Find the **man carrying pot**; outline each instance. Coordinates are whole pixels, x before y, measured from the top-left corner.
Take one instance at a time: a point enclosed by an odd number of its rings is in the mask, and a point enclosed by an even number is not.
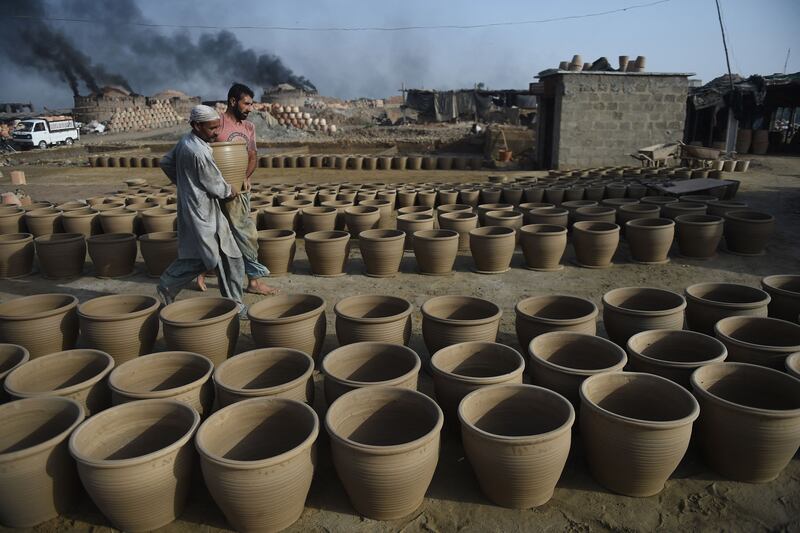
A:
[[[235,199],[238,195],[224,179],[214,160],[209,143],[217,141],[220,124],[220,116],[213,108],[200,104],[191,110],[190,123],[192,130],[181,139],[172,150],[161,159],[160,168],[177,187],[178,257],[160,277],[156,292],[164,305],[171,303],[183,287],[200,274],[212,270],[218,275],[221,294],[240,303],[240,317],[246,317],[247,310],[242,301],[242,290],[245,271],[241,253],[220,205],[222,201]]]
[[[250,179],[257,165],[257,149],[254,124],[245,119],[252,110],[254,93],[250,88],[242,84],[236,83],[229,89],[227,111],[220,117],[220,126],[217,139],[220,142],[241,142],[247,144],[248,160],[244,192],[231,199],[221,202],[222,209],[229,222],[235,240],[242,254],[246,274],[248,278],[247,292],[264,295],[276,295],[279,290],[260,281],[269,275],[269,270],[258,261],[257,227],[250,217]],[[205,278],[202,273],[197,279],[198,286],[202,291],[206,290]]]

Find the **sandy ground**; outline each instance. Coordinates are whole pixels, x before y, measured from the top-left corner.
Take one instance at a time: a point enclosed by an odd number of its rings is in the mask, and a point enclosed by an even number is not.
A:
[[[330,461],[327,437],[322,433],[318,442],[320,463],[302,517],[289,531],[506,531],[529,530],[556,531],[651,531],[657,528],[670,531],[800,531],[800,458],[796,457],[776,481],[759,486],[726,481],[708,469],[693,448],[658,496],[640,499],[612,494],[594,481],[583,458],[579,437],[573,440],[572,453],[551,502],[532,510],[509,510],[492,505],[481,493],[456,434],[446,430],[437,472],[421,508],[401,521],[378,522],[358,516],[349,503]],[[748,174],[735,176],[744,180],[737,197],[757,209],[773,213],[778,219],[777,232],[763,257],[742,257],[723,253],[709,262],[689,261],[673,257],[672,262],[654,267],[630,263],[626,245],[620,247],[613,267],[607,270],[582,270],[569,262],[574,253],[568,248],[564,271],[541,274],[521,268],[523,262],[519,251],[512,262],[512,270],[502,275],[486,276],[470,272],[471,257],[459,256],[453,276],[431,277],[416,275],[413,255],[406,254],[399,277],[378,280],[364,276],[357,246],[353,248],[347,276],[330,279],[312,277],[302,246],[298,248],[294,275],[270,281],[287,292],[310,292],[327,300],[328,336],[322,354],[335,347],[332,305],[343,297],[356,294],[395,294],[409,299],[416,307],[411,347],[424,357],[428,355],[421,338],[419,306],[430,297],[443,294],[473,295],[495,301],[504,312],[498,341],[520,349],[514,333],[514,303],[535,294],[564,293],[587,297],[599,305],[604,292],[620,286],[655,286],[681,291],[688,285],[703,281],[732,281],[756,286],[764,275],[800,272],[800,158],[756,158]],[[29,183],[27,189],[34,198],[60,201],[116,190],[127,177],[142,176],[157,184],[165,182],[157,169],[125,169],[55,168],[38,166],[25,168]],[[0,281],[0,299],[56,291],[76,294],[82,301],[103,294],[121,292],[155,294],[155,281],[144,276],[141,262],[136,275],[120,280],[102,280],[91,277],[88,263],[84,278],[64,283],[45,280],[38,274],[16,281]],[[255,179],[267,183],[353,181],[477,181],[489,172],[368,172],[303,169],[258,170]],[[225,518],[212,502],[198,474],[189,506],[178,520],[163,531],[218,531],[226,528]],[[85,496],[79,509],[69,515],[39,526],[36,531],[107,531],[111,526]],[[238,353],[254,347],[246,323],[237,348]],[[325,408],[318,375],[316,409],[322,416]],[[422,377],[422,392],[433,393],[429,377]],[[0,189],[9,188],[5,166]],[[198,292],[184,291],[182,298],[200,296]],[[255,295],[246,295],[248,303],[258,300]]]

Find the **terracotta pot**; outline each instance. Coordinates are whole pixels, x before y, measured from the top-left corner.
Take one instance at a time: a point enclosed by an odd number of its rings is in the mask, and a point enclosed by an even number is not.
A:
[[[28,350],[32,359],[49,354],[74,348],[78,334],[78,320],[76,310],[78,300],[74,296],[66,294],[42,294],[9,300],[0,304],[0,342],[20,345]]]
[[[69,442],[69,450],[76,462],[82,483],[92,500],[115,528],[135,532],[156,529],[174,521],[183,511],[190,487],[194,452],[191,441],[201,417],[191,406],[175,400],[155,399],[127,403],[110,408],[86,421],[72,433]]]
[[[685,299],[677,293],[663,289],[642,287],[626,287],[614,289],[605,293],[602,298],[603,306],[603,319],[605,328],[609,338],[620,346],[625,346],[631,336],[642,331],[657,329],[682,329],[684,321],[684,312],[687,305]]]
[[[94,298],[79,305],[77,311],[79,317],[82,341],[86,346],[103,351],[111,355],[118,364],[151,352],[159,330],[158,314],[160,303],[155,297],[141,295],[119,294]]]
[[[25,212],[23,209],[16,207],[10,207],[1,211],[0,212],[0,235],[23,233],[25,232],[27,228],[24,217]]]
[[[573,226],[573,243],[575,250],[577,265],[588,268],[606,268],[611,266],[613,257],[619,244],[619,226],[613,223],[597,221],[578,221]]]
[[[697,438],[706,461],[711,468],[726,478],[747,483],[765,483],[777,478],[785,467],[790,463],[800,444],[800,381],[776,370],[740,363],[720,363],[701,367],[691,377],[692,388],[700,404],[701,416],[697,424]]]
[[[88,251],[97,277],[106,278],[124,277],[134,272],[137,253],[137,237],[131,233],[109,233],[105,234],[92,236],[87,239]]]
[[[728,211],[725,215],[725,226],[724,234],[727,251],[741,255],[763,255],[766,247],[769,242],[774,231],[775,219],[772,215],[750,210],[741,210],[737,211]]]
[[[427,275],[446,275],[451,273],[458,252],[459,234],[452,230],[443,230],[423,230],[414,232],[412,243],[419,273]]]
[[[754,364],[779,369],[784,368],[785,358],[791,353],[800,351],[800,325],[778,319],[752,316],[732,316],[718,321],[714,327],[715,336],[725,345],[729,353],[728,361]]]
[[[239,354],[218,365],[212,376],[216,393],[216,401],[219,408],[244,400],[263,397],[283,398],[312,404],[314,399],[314,383],[313,378],[314,360],[304,352],[288,348],[262,348]]]
[[[271,276],[280,276],[290,273],[296,250],[296,235],[294,231],[286,229],[262,230],[258,232],[258,259],[260,263],[266,266],[269,271]]]
[[[65,211],[62,215],[61,221],[63,229],[65,233],[79,233],[87,237],[98,234],[102,232],[99,216],[99,210],[88,208],[84,208],[79,210]]]
[[[599,483],[613,492],[636,497],[645,497],[657,494],[663,489],[664,484],[680,463],[689,445],[693,422],[698,418],[700,411],[697,401],[686,389],[662,377],[642,373],[608,372],[588,377],[580,387],[581,406],[580,413],[580,427],[586,458],[593,476]]]
[[[527,349],[531,340],[544,333],[555,331],[565,331],[595,335],[597,330],[596,325],[598,309],[591,301],[578,297],[566,295],[546,295],[529,297],[518,302],[515,307],[515,326],[518,342],[523,349]]]
[[[569,225],[569,213],[566,209],[553,207],[551,208],[544,207],[530,209],[524,217],[525,224],[544,224],[561,226],[565,228]]]
[[[207,358],[199,354],[188,352],[161,352],[142,356],[128,361],[114,369],[108,377],[108,385],[111,391],[112,404],[117,405],[137,400],[160,399],[173,399],[186,403],[196,410],[202,417],[210,413],[213,396],[211,377],[215,365]]]
[[[60,233],[40,236],[35,239],[35,244],[41,270],[44,277],[51,279],[58,279],[79,277],[82,273],[86,255],[86,243],[83,234],[67,233]]]
[[[487,225],[486,218],[486,213],[493,211],[508,211],[513,212],[513,205],[509,204],[497,203],[485,203],[477,206],[476,210],[479,220],[480,226],[484,226]]]
[[[156,207],[145,210],[141,212],[141,220],[144,234],[175,231],[177,228],[177,212],[161,207]]]
[[[103,232],[107,234],[120,233],[136,233],[135,222],[137,215],[136,213],[128,210],[108,210],[106,211],[101,211],[99,215],[100,222]]]
[[[59,233],[63,231],[61,220],[62,211],[52,207],[44,207],[46,208],[33,209],[25,213],[24,218],[26,226],[31,234],[35,237],[56,233]]]
[[[475,272],[486,274],[502,273],[510,270],[510,263],[514,253],[516,230],[510,227],[500,226],[486,226],[470,230],[470,244],[471,252],[475,265]]]
[[[219,364],[234,353],[240,329],[239,318],[239,304],[233,300],[221,297],[197,297],[175,302],[162,308],[159,315],[163,328],[164,339],[169,350],[174,351],[187,351],[207,356],[214,364]]]
[[[258,348],[278,347],[295,349],[310,355],[317,360],[326,334],[325,301],[321,297],[309,294],[285,294],[261,300],[250,306],[248,313],[253,341]]]
[[[414,512],[422,503],[438,462],[443,415],[436,403],[422,393],[403,388],[373,386],[354,390],[339,398],[327,411],[325,425],[330,437],[334,466],[356,512],[370,518],[380,520],[398,519]]]
[[[687,202],[679,201],[662,205],[661,210],[661,214],[662,218],[674,219],[680,215],[702,215],[706,214],[706,207],[704,204],[700,204],[693,202]]]
[[[241,142],[215,142],[210,144],[212,151],[212,155],[223,177],[235,192],[240,192],[247,173],[248,160],[247,145]]]
[[[707,208],[707,214],[715,216],[724,217],[727,212],[731,211],[748,209],[748,204],[739,201],[725,200],[718,200],[706,202]]]
[[[390,229],[374,229],[363,231],[359,236],[359,246],[365,267],[365,275],[373,277],[393,277],[398,273],[403,256],[403,250],[406,236],[403,231]]]
[[[770,296],[763,291],[756,288],[738,284],[709,282],[691,285],[685,289],[685,297],[687,301],[686,318],[687,328],[707,335],[714,336],[714,325],[721,319],[731,316],[767,316],[767,306],[770,301]]]
[[[574,409],[562,396],[543,388],[519,384],[505,384],[477,389],[465,397],[458,408],[463,447],[484,494],[493,502],[504,507],[524,509],[540,506],[550,500],[568,457],[571,443],[571,431],[575,418]]]
[[[3,430],[0,440],[0,524],[15,528],[29,528],[54,518],[70,510],[75,504],[80,493],[80,487],[76,470],[67,448],[67,438],[85,418],[80,403],[67,398],[50,396],[21,400],[0,405],[0,420]]]
[[[644,264],[662,264],[669,261],[668,254],[673,242],[675,233],[675,222],[665,218],[644,218],[631,220],[626,223],[626,234],[632,261]]]
[[[177,232],[171,231],[167,232],[150,233],[143,235],[138,238],[141,253],[144,261],[147,274],[150,277],[160,277],[163,272],[167,269],[174,260],[178,258],[178,241]]]
[[[786,371],[791,375],[796,378],[800,379],[800,351],[790,355],[786,358],[785,365]]]
[[[413,307],[410,302],[402,298],[392,296],[370,295],[357,295],[342,299],[333,307],[336,315],[336,333],[339,344],[344,345],[357,342],[381,342],[407,345],[409,341],[412,327],[411,314]]]
[[[313,275],[323,277],[334,277],[344,275],[350,252],[350,234],[344,231],[323,231],[305,234],[305,249]]]
[[[434,230],[434,219],[432,215],[428,214],[423,214],[415,213],[413,214],[399,214],[397,218],[397,229],[404,232],[406,235],[404,243],[404,250],[413,251],[413,234],[417,231]]]
[[[13,370],[30,359],[30,354],[24,347],[13,344],[0,344],[0,405],[9,399],[4,390],[3,386],[6,376]]]
[[[4,385],[7,394],[16,399],[49,396],[63,396],[74,400],[80,404],[88,417],[110,406],[110,397],[106,379],[114,366],[114,360],[107,354],[98,350],[84,349],[76,349],[52,353],[29,361],[19,366],[7,376]]]
[[[470,250],[470,231],[478,227],[478,218],[476,214],[465,211],[457,211],[453,212],[442,213],[439,217],[439,224],[442,229],[457,231],[459,235],[459,242],[458,251],[466,251]]]
[[[33,240],[33,235],[26,233],[21,233],[17,234],[6,234],[0,235],[0,278],[6,279],[27,276],[32,272],[35,253],[35,248]]]
[[[324,357],[321,364],[321,370],[324,375],[324,386],[326,401],[329,406],[341,396],[355,389],[376,386],[389,386],[416,390],[421,363],[419,356],[411,349],[402,345],[386,342],[357,342],[333,350]]]
[[[440,296],[429,299],[422,305],[421,310],[423,318],[422,327],[423,339],[430,355],[445,347],[463,342],[478,341],[495,342],[497,335],[502,311],[499,306],[489,301],[469,296]]]
[[[644,372],[664,377],[688,389],[690,385],[690,376],[697,369],[705,365],[722,362],[727,356],[727,349],[720,341],[707,335],[691,331],[677,330],[651,330],[638,333],[630,338],[626,346],[630,368],[636,372]]]
[[[776,318],[791,321],[796,321],[800,315],[800,275],[775,275],[762,278],[761,283],[762,288],[772,297],[768,307],[768,313],[771,318]]]

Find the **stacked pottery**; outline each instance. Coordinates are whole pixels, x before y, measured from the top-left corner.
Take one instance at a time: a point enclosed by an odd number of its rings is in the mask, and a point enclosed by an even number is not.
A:
[[[603,295],[603,322],[609,338],[618,345],[625,346],[629,338],[633,335],[640,332],[654,329],[683,329],[686,301],[682,296],[674,292],[662,289],[645,287],[625,287],[611,290]]]
[[[517,232],[511,227],[490,225],[470,230],[470,247],[472,256],[475,263],[475,271],[484,274],[492,274],[505,272],[510,269],[510,263],[513,257]],[[521,224],[521,215],[517,215],[520,219]],[[487,215],[487,221],[489,216],[490,211]]]
[[[344,345],[359,342],[380,342],[407,345],[410,338],[412,327],[411,314],[413,307],[409,301],[395,296],[371,295],[357,295],[342,299],[334,306],[336,334],[339,344]]]
[[[590,268],[606,268],[610,266],[619,243],[619,237],[620,227],[614,223],[602,221],[578,221],[573,226],[573,245],[575,249],[576,261],[579,266]],[[593,209],[591,208],[580,208],[578,212],[582,209]]]
[[[178,247],[177,232],[171,231],[145,234],[139,237],[139,246],[145,265],[146,272],[149,277],[159,277],[178,256]]]
[[[688,389],[690,385],[690,377],[695,370],[705,365],[725,361],[728,351],[720,341],[707,335],[691,331],[679,330],[649,330],[634,335],[628,341],[626,347],[630,368],[636,372],[644,372],[664,377]]]
[[[51,279],[57,279],[72,278],[80,276],[83,270],[86,254],[86,244],[84,235],[73,233],[60,233],[40,236],[35,239],[36,251],[39,258],[39,265],[44,277]]]
[[[527,349],[533,339],[542,334],[555,331],[565,331],[592,335],[596,335],[598,310],[594,303],[585,299],[568,295],[547,295],[529,297],[518,302],[515,307],[515,328],[518,341],[522,349]]]
[[[309,294],[283,294],[273,297],[264,299],[250,306],[248,312],[253,340],[257,347],[262,348],[278,347],[296,349],[317,359],[326,334],[325,301],[318,296]]]
[[[373,277],[392,277],[398,273],[403,256],[403,250],[406,236],[403,231],[390,229],[363,230],[359,236],[359,246],[365,267],[365,275]]]
[[[661,264],[669,261],[668,254],[674,240],[675,228],[675,222],[665,218],[644,218],[627,221],[626,226],[626,236],[632,260],[637,263],[648,264]]]
[[[478,227],[478,219],[477,215],[471,212],[463,211],[449,212],[440,214],[438,220],[440,228],[458,232],[459,236],[459,251],[466,251],[470,250],[470,231]]]
[[[450,295],[431,298],[422,305],[421,310],[423,318],[422,327],[423,339],[430,355],[445,347],[462,342],[479,341],[496,342],[502,311],[497,305],[489,301],[469,296],[461,296]]]
[[[708,282],[691,285],[685,289],[685,297],[687,302],[686,317],[687,328],[713,337],[715,324],[721,319],[731,316],[755,316],[766,317],[768,313],[767,307],[770,302],[770,296],[765,292],[756,288],[740,284]]]
[[[91,236],[87,239],[88,251],[94,267],[95,275],[102,278],[112,278],[126,276],[133,273],[137,254],[137,245],[136,236],[132,233],[111,233]]]
[[[204,355],[217,365],[233,354],[239,334],[239,304],[233,300],[221,297],[198,297],[175,302],[162,308],[159,315],[162,324],[165,343],[170,351],[186,351]]]
[[[262,230],[258,232],[257,243],[258,241],[258,262],[267,267],[271,276],[280,276],[290,273],[296,250],[296,235],[294,231],[285,229],[276,229],[272,230]]]
[[[345,231],[333,230],[335,231],[322,231],[306,234],[304,239],[306,252],[313,275],[323,277],[334,277],[344,275],[350,252],[350,234]]]
[[[16,234],[6,234],[0,235],[0,278],[4,279],[20,277],[28,275],[32,272],[35,253],[35,246],[33,240],[33,235],[26,233],[18,233]]]
[[[66,294],[42,294],[9,300],[0,304],[0,342],[19,345],[28,350],[31,359],[49,354],[74,348],[78,334],[78,319],[76,311],[78,300],[74,296]]]
[[[740,210],[736,211],[728,211],[725,215],[725,243],[727,251],[741,255],[763,255],[766,247],[774,231],[775,219],[772,215],[750,210]]]
[[[543,224],[530,224],[521,227],[519,231],[521,245],[525,261],[526,268],[539,271],[555,271],[564,269],[560,262],[567,245],[567,229],[562,226]]]
[[[721,217],[710,215],[689,214],[676,216],[675,221],[677,229],[677,241],[680,254],[685,257],[695,259],[709,259],[715,257],[717,248],[722,238],[724,221]]]
[[[775,275],[764,277],[761,281],[762,288],[772,297],[768,308],[770,317],[791,321],[797,321],[800,316],[800,275]]]
[[[82,341],[87,346],[110,354],[118,364],[151,352],[159,330],[158,314],[160,303],[156,298],[150,296],[122,294],[94,298],[79,305],[77,311],[79,319]]]
[[[410,251],[413,250],[413,236],[416,231],[430,230],[434,230],[434,217],[430,214],[411,213],[407,214],[400,214],[397,218],[397,229],[405,233],[404,250]]]
[[[714,327],[715,335],[726,347],[729,353],[728,360],[732,362],[739,362],[765,366],[777,369],[783,369],[786,357],[791,354],[800,350],[800,325],[778,319],[754,316],[732,316],[718,321]]]
[[[459,239],[459,234],[452,230],[443,230],[428,230],[416,231],[413,235],[412,244],[419,272],[426,275],[446,275],[452,273],[453,266],[458,253]]]

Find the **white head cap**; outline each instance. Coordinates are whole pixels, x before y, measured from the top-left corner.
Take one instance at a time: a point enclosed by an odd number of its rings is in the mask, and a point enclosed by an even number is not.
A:
[[[219,115],[215,109],[209,106],[203,105],[197,105],[192,108],[190,115],[189,122],[207,122],[220,119]]]

